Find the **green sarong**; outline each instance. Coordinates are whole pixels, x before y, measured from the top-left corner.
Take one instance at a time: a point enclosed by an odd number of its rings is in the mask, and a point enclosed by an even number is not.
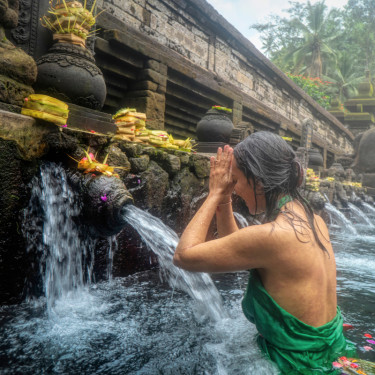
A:
[[[312,327],[299,320],[279,306],[264,288],[261,280],[256,270],[252,270],[242,304],[244,314],[251,322],[255,324],[259,334],[257,341],[262,351],[273,361],[277,364],[282,373],[287,374],[332,374],[336,373],[332,368],[332,362],[336,361],[339,356],[355,356],[356,352],[353,344],[347,342],[343,334],[343,321],[339,307],[336,316],[333,320],[320,327]]]

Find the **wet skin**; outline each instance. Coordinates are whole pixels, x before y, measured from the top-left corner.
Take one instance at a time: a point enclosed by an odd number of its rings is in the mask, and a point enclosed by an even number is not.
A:
[[[252,269],[257,269],[261,277],[264,287],[279,305],[304,323],[317,327],[327,323],[335,317],[337,304],[336,293],[336,270],[335,259],[329,239],[328,229],[321,218],[315,214],[315,223],[318,235],[328,252],[324,252],[318,245],[309,226],[300,219],[307,220],[303,207],[296,201],[288,202],[281,210],[287,209],[295,215],[293,221],[297,234],[284,215],[279,214],[273,222],[245,228],[239,230],[234,219],[230,199],[233,191],[244,199],[251,215],[265,210],[265,196],[260,182],[255,186],[256,196],[252,184],[238,168],[233,158],[233,149],[227,146],[223,150],[219,149],[216,158],[211,158],[210,191],[206,200],[189,224],[182,235],[174,256],[174,262],[177,266],[191,271],[208,272],[229,272]],[[215,214],[220,238],[212,241],[205,241],[209,226]]]

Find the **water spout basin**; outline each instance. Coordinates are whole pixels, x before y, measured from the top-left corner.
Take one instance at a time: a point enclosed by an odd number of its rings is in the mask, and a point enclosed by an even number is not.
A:
[[[85,222],[91,226],[95,235],[99,237],[106,237],[114,235],[121,231],[125,223],[122,213],[125,206],[133,203],[133,198],[122,181],[118,178],[102,176],[85,176],[83,196],[83,215]]]

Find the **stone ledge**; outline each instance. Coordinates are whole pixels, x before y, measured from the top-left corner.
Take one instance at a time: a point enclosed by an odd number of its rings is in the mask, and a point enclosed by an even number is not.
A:
[[[44,136],[49,133],[60,131],[56,125],[42,121],[37,121],[31,117],[6,111],[0,110],[0,138],[11,141],[15,141],[22,156],[26,160],[31,160],[43,156],[46,145],[43,141]]]

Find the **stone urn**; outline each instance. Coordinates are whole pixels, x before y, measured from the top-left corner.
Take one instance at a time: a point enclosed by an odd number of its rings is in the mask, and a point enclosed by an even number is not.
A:
[[[94,58],[91,52],[83,46],[66,42],[56,42],[49,50],[46,54],[37,60],[38,74],[37,80],[35,88],[38,93],[43,93],[57,98],[61,100],[69,102],[95,110],[99,110],[103,107],[106,96],[106,87],[103,75],[99,68],[96,66]]]
[[[308,150],[308,166],[313,168],[317,167],[323,167],[324,161],[323,162],[323,157],[319,151],[318,149],[312,148]]]
[[[233,124],[228,113],[225,111],[213,108],[207,111],[207,112],[198,123],[196,130],[197,138],[199,142],[218,142],[229,143],[230,138],[232,131],[234,128]]]

